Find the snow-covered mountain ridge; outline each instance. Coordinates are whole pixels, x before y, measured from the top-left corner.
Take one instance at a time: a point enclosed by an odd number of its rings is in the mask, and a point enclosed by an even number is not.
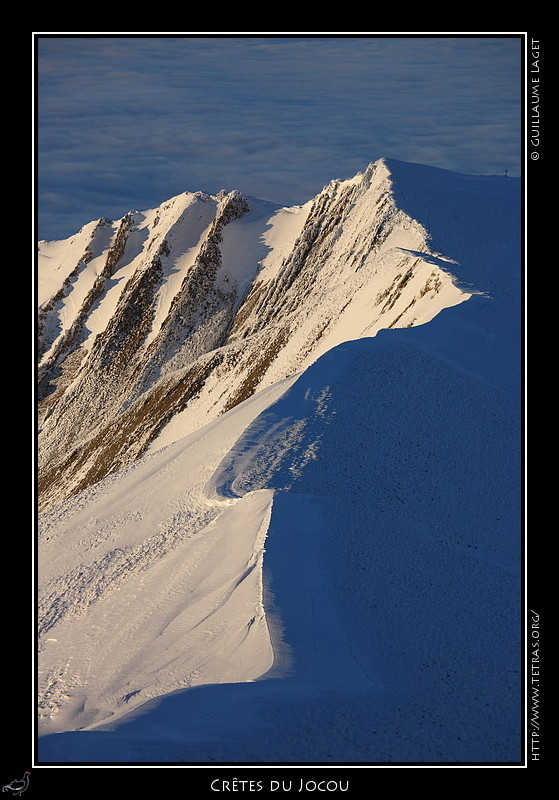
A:
[[[40,421],[41,507],[46,507],[93,483],[148,451],[197,429],[257,391],[308,367],[318,356],[343,341],[375,334],[381,328],[403,327],[425,323],[443,308],[468,298],[468,291],[455,285],[452,262],[445,253],[432,253],[427,230],[396,204],[393,187],[394,177],[386,161],[379,161],[351,180],[331,182],[318,196],[301,207],[280,208],[231,193],[213,197],[200,193],[183,193],[150,212],[131,212],[115,223],[103,219],[85,226],[74,238],[61,242],[39,243]]]
[[[382,160],[349,181],[334,181],[307,205],[286,210],[233,195],[181,195],[156,212],[135,213],[127,223],[92,225],[64,263],[67,276],[94,228],[99,240],[44,318],[44,457],[51,474],[39,527],[40,652],[39,661],[40,756],[46,762],[318,763],[511,762],[519,759],[521,738],[520,477],[520,191],[515,179],[458,175],[417,165]],[[67,243],[40,246],[59,259]],[[58,292],[54,278],[42,301]],[[84,301],[97,282],[94,301]]]

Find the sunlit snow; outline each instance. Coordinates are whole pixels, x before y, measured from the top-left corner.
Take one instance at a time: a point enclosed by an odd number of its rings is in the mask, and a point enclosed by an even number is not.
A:
[[[38,658],[40,763],[369,763],[514,762],[520,758],[521,537],[520,464],[520,187],[517,178],[467,176],[387,159],[371,179],[384,182],[404,215],[409,237],[397,226],[374,263],[378,276],[416,258],[427,280],[434,269],[440,270],[441,291],[432,310],[400,327],[368,322],[378,289],[359,285],[360,271],[339,270],[351,301],[312,355],[290,374],[290,344],[257,394],[200,427],[201,411],[172,420],[142,459],[40,515],[38,560],[41,637]],[[246,219],[230,223],[223,244],[242,296],[255,276],[271,282],[301,231],[309,208],[279,209],[263,203]],[[166,212],[192,216],[192,224],[182,230],[184,259],[173,264],[177,283],[208,220],[203,209],[216,201],[186,195]],[[365,191],[352,209],[351,230],[341,226],[336,248],[358,237],[360,215],[367,216],[369,198]],[[118,274],[95,315],[99,331],[110,317],[124,277]],[[331,292],[339,296],[335,250],[329,263]],[[72,313],[72,291],[60,304],[60,326]],[[316,317],[331,314],[326,287]],[[46,264],[60,245],[52,242],[41,249]],[[77,280],[95,271],[94,257]],[[160,295],[162,317],[172,298]],[[332,182],[330,190],[337,193],[345,182]]]

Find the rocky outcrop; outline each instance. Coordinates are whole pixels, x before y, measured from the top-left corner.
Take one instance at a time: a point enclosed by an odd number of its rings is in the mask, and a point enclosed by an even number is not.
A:
[[[81,344],[84,336],[84,327],[94,305],[104,293],[107,281],[114,273],[125,249],[129,231],[133,223],[132,213],[123,218],[118,228],[114,243],[107,252],[104,265],[82,303],[72,323],[56,340],[47,360],[42,363],[39,369],[38,392],[40,399],[57,390],[58,380],[68,367],[64,367],[65,363]],[[65,294],[69,285],[92,259],[91,245],[89,245],[76,267],[64,283],[62,292],[58,292],[53,301],[41,309],[43,320]],[[98,224],[106,224],[108,220],[103,220]],[[93,240],[98,225],[91,236]]]
[[[226,340],[234,319],[233,315],[236,298],[235,285],[220,284],[217,280],[222,261],[220,246],[225,226],[231,222],[239,219],[249,211],[248,201],[238,192],[222,193],[217,196],[218,202],[215,217],[194,261],[173,299],[170,309],[157,335],[146,350],[135,392],[143,391],[154,383],[161,375],[170,374],[174,371],[194,362],[197,358],[223,345]]]

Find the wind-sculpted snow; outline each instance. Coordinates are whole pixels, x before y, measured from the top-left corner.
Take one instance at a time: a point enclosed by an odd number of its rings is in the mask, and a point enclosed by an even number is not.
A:
[[[249,304],[198,397],[196,415],[219,398],[227,411],[194,428],[188,406],[172,418],[144,456],[41,515],[39,577],[45,627],[40,654],[40,762],[277,764],[516,763],[521,753],[521,450],[518,184],[507,178],[477,179],[424,169],[384,161],[356,180],[332,183],[289,229],[307,241],[306,223],[328,279],[321,283],[319,265],[303,247],[263,263],[243,302]],[[387,214],[375,221],[369,277],[360,284],[368,260],[364,241],[353,273],[342,268],[346,236],[355,244],[364,233],[355,220],[366,213],[365,195],[372,190]],[[279,330],[270,319],[259,329],[265,295],[275,299],[284,343],[272,357]],[[326,327],[322,343],[307,351],[308,335],[322,314]],[[309,305],[297,316],[294,299],[308,291]],[[337,208],[337,225],[322,215],[325,207]],[[346,295],[356,321],[337,304]],[[447,308],[420,304],[430,295]],[[290,277],[278,294],[283,266]],[[242,219],[233,222],[238,242]]]
[[[520,754],[519,506],[518,501],[519,440],[515,432],[520,410],[504,388],[475,373],[456,356],[454,365],[433,355],[417,329],[341,345],[306,371],[277,402],[255,418],[214,473],[207,489],[228,488],[234,504],[272,490],[275,494],[266,539],[264,577],[274,601],[266,623],[272,630],[274,662],[285,667],[249,685],[204,687],[146,706],[143,715],[95,727],[95,736],[84,733],[44,739],[45,760],[212,762],[513,762]],[[449,347],[482,318],[485,300],[479,299],[479,313],[463,313],[447,328],[450,311],[434,327]],[[244,528],[251,526],[254,510],[233,505],[242,515]],[[227,521],[227,532],[241,546],[240,532]],[[314,452],[299,471],[302,453]],[[123,697],[131,684],[117,690]]]
[[[210,477],[248,423],[286,387],[282,384],[262,393],[208,427],[112,476],[41,516],[39,580],[40,719],[48,731],[100,723],[153,697],[181,688],[214,681],[255,679],[272,665],[271,647],[262,607],[262,554],[272,499],[270,491],[254,492],[235,500],[216,494]]]

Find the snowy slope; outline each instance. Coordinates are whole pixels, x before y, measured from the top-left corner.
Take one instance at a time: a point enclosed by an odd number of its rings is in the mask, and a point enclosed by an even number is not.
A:
[[[260,389],[208,423],[182,435],[177,414],[173,433],[139,460],[41,515],[39,564],[43,630],[40,656],[40,761],[53,762],[383,763],[514,762],[520,758],[520,252],[519,185],[512,179],[465,176],[387,160],[392,195],[419,243],[407,239],[406,257],[435,269],[453,264],[446,309],[403,328],[362,325],[373,308],[361,297],[354,300],[362,338],[350,337],[351,321],[336,317],[331,349],[317,350],[309,363]],[[281,298],[274,289],[281,263],[272,247],[268,261],[261,257],[261,283],[254,305],[275,296],[282,305],[291,289],[284,280]],[[401,228],[394,226],[389,234],[397,238],[375,262],[375,275],[402,250]],[[351,204],[353,222],[374,178],[377,171],[342,188],[361,187]],[[311,211],[276,211],[298,236]],[[350,229],[354,255],[361,226],[348,223],[327,246],[334,252]],[[240,220],[233,223],[231,243],[244,237]],[[256,315],[238,322],[255,328],[263,317]],[[325,194],[339,196],[340,183],[334,181]],[[327,280],[316,289],[326,298]],[[288,252],[283,235],[275,241]]]
[[[272,663],[271,648],[261,605],[261,572],[262,550],[272,499],[271,491],[257,492],[239,502],[216,495],[207,485],[214,471],[246,427],[286,386],[282,384],[259,394],[218,421],[115,477],[104,481],[43,516],[40,534],[41,611],[40,626],[41,721],[48,720],[47,729],[100,722],[164,692],[218,679],[247,680],[262,674]],[[116,640],[106,634],[109,629],[116,633]],[[146,670],[152,675],[146,686]]]

